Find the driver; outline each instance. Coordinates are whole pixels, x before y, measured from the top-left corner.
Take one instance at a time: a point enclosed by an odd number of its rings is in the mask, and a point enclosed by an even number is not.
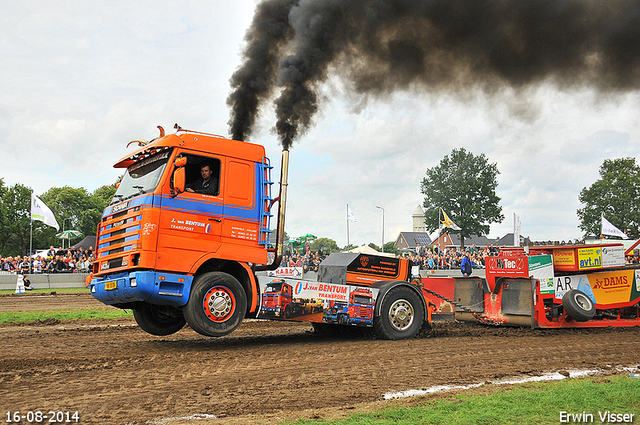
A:
[[[203,163],[200,167],[200,171],[202,178],[188,185],[185,190],[186,192],[208,194],[206,195],[218,196],[218,182],[217,178],[213,176],[213,172],[209,163]]]

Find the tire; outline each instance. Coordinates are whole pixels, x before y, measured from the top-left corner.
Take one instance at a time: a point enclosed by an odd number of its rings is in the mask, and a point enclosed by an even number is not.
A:
[[[247,303],[246,295],[242,286],[233,276],[223,272],[208,272],[197,277],[193,282],[189,301],[183,308],[183,313],[186,321],[193,330],[204,336],[219,337],[229,334],[239,326],[246,313]]]
[[[591,320],[595,316],[596,310],[592,301],[584,292],[574,289],[566,292],[562,299],[562,305],[569,316],[576,321],[581,322],[585,322]]]
[[[400,286],[393,289],[388,292],[382,301],[382,306],[379,317],[374,318],[374,329],[375,333],[379,338],[393,340],[413,338],[418,334],[423,325],[425,314],[420,297],[416,292],[409,288]]]
[[[169,306],[163,306],[146,303],[139,303],[133,311],[133,315],[140,328],[148,333],[158,336],[166,336],[177,332],[183,328],[186,322],[181,310],[177,308]]]

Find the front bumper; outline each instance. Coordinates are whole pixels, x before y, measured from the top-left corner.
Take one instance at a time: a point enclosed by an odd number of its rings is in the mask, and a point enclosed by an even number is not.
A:
[[[173,274],[150,271],[135,271],[118,273],[98,278],[93,278],[89,285],[91,294],[98,300],[108,305],[117,305],[138,302],[147,302],[153,304],[180,307],[188,302],[193,276]]]

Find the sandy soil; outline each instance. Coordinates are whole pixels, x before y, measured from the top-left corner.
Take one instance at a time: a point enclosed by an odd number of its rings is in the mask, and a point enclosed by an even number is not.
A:
[[[415,339],[400,341],[380,341],[367,336],[347,336],[331,337],[314,334],[309,324],[246,320],[237,331],[227,337],[216,339],[205,338],[186,328],[169,337],[155,337],[140,330],[131,319],[117,321],[45,323],[0,327],[0,412],[5,416],[7,411],[78,411],[82,424],[128,424],[165,423],[169,424],[270,423],[302,417],[333,417],[394,403],[380,401],[385,393],[449,384],[479,383],[500,378],[574,369],[609,369],[615,365],[640,365],[640,328],[577,330],[534,330],[523,328],[495,328],[472,324],[449,322],[435,323],[433,330]],[[17,296],[0,297],[0,311],[46,308],[54,305],[69,308],[102,306],[88,295],[43,297]],[[192,415],[213,415],[205,420],[181,419]]]

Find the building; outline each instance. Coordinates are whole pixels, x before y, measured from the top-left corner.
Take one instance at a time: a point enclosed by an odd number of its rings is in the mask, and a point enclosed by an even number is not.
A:
[[[414,251],[418,245],[424,246],[431,245],[432,242],[430,236],[425,232],[400,232],[395,242],[395,246],[398,250],[403,251]]]
[[[412,216],[413,222],[413,232],[426,233],[425,219],[426,220],[424,212],[420,205],[418,205]]]

